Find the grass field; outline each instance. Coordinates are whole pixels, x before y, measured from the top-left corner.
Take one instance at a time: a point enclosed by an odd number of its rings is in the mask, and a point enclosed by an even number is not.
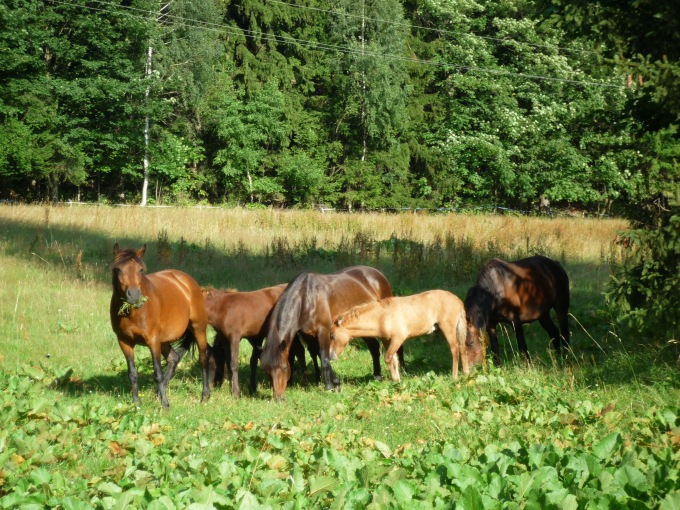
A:
[[[617,328],[605,308],[602,292],[612,266],[626,254],[613,240],[626,223],[615,219],[558,219],[503,216],[392,214],[324,214],[308,211],[249,211],[237,209],[159,209],[84,207],[1,206],[0,217],[0,507],[5,508],[607,508],[680,508],[680,427],[678,351],[674,345]],[[311,364],[306,379],[297,373],[284,402],[272,402],[270,386],[261,372],[259,394],[234,400],[227,385],[213,392],[208,404],[200,404],[200,372],[195,361],[185,357],[169,389],[170,411],[164,412],[156,398],[149,353],[137,347],[142,406],[132,407],[125,363],[109,323],[110,265],[115,242],[126,248],[148,244],[146,260],[150,272],[171,266],[189,272],[200,284],[249,290],[287,281],[304,269],[328,272],[359,262],[385,271],[397,294],[405,295],[433,288],[446,288],[463,298],[482,265],[492,256],[513,259],[540,253],[560,260],[571,277],[573,354],[565,363],[553,360],[544,331],[536,323],[524,327],[534,363],[529,367],[517,359],[514,334],[506,328],[501,336],[503,366],[480,370],[454,383],[450,378],[450,356],[444,339],[423,336],[405,344],[408,371],[400,383],[372,381],[370,356],[361,343],[352,344],[334,365],[343,382],[341,391],[328,393],[313,382]],[[241,380],[247,378],[248,343],[241,343]]]

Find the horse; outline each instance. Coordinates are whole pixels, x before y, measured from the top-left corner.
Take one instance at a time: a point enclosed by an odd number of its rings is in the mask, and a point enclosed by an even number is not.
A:
[[[322,369],[326,391],[338,386],[341,383],[330,367],[330,329],[336,317],[359,304],[392,296],[391,285],[383,273],[376,269],[366,266],[353,266],[327,275],[311,272],[302,272],[291,281],[283,292],[273,310],[261,359],[262,366],[272,382],[273,394],[275,399],[283,398],[287,383],[290,366],[288,360],[288,352],[294,337],[300,330],[305,336],[317,338],[319,344]],[[374,378],[381,379],[380,354],[380,345],[375,338],[365,339],[373,359]],[[403,363],[403,349],[398,354]]]
[[[430,290],[415,295],[395,297],[390,297],[360,305],[337,317],[330,331],[331,345],[331,359],[337,359],[352,338],[368,336],[381,337],[386,348],[385,361],[389,368],[393,382],[400,382],[398,359],[394,355],[406,340],[418,336],[430,334],[437,330],[441,331],[448,343],[453,360],[452,375],[454,379],[458,378],[459,356],[465,374],[469,373],[471,364],[476,364],[477,360],[473,349],[468,352],[466,343],[467,331],[465,311],[463,302],[451,292],[444,290]]]
[[[487,331],[495,364],[500,364],[499,348],[496,327],[499,322],[503,321],[512,323],[515,330],[519,349],[528,361],[529,355],[523,330],[523,324],[537,320],[548,333],[555,351],[560,355],[562,346],[569,350],[568,311],[570,304],[569,277],[559,262],[543,256],[534,256],[512,262],[505,261],[495,258],[488,262],[480,272],[474,285],[468,290],[465,301],[465,308],[468,326],[468,344],[480,345],[481,331]],[[561,332],[556,327],[550,316],[550,309],[555,309]]]
[[[153,362],[154,378],[158,388],[158,396],[164,408],[169,408],[165,389],[174,375],[177,365],[188,348],[195,343],[198,349],[203,379],[201,402],[208,400],[210,395],[208,371],[205,303],[201,288],[195,280],[182,271],[170,269],[146,275],[146,266],[143,260],[146,244],[136,251],[132,249],[120,249],[117,242],[114,246],[114,260],[112,266],[112,295],[110,303],[110,318],[112,327],[127,362],[128,374],[132,389],[133,403],[139,403],[137,373],[134,358],[134,346],[145,345],[150,349]],[[165,357],[167,365],[163,374],[160,359],[161,354]],[[182,340],[178,353],[172,346],[177,340]]]
[[[269,322],[271,311],[288,284],[274,286],[247,292],[240,292],[233,289],[216,289],[203,287],[202,291],[204,296],[208,322],[216,331],[212,352],[216,365],[214,382],[215,386],[221,386],[224,376],[225,361],[229,369],[233,397],[240,397],[238,371],[239,345],[242,338],[247,339],[253,348],[250,360],[250,394],[256,394],[256,370]],[[304,346],[296,337],[290,350],[289,361],[292,365],[296,357],[300,363],[303,373],[306,367]],[[319,378],[318,349],[314,350],[314,345],[309,345],[317,379]]]

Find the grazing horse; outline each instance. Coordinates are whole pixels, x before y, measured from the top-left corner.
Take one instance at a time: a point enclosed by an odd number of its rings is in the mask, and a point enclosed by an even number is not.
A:
[[[241,339],[246,338],[253,347],[250,362],[250,390],[253,395],[256,391],[256,370],[269,322],[271,312],[287,284],[283,284],[247,292],[240,292],[232,289],[224,290],[203,288],[208,323],[215,329],[216,335],[212,350],[216,365],[214,384],[220,386],[224,378],[225,360],[229,368],[233,397],[240,397],[240,390],[238,374],[239,348]],[[295,338],[290,353],[290,363],[297,356],[304,373],[305,367],[305,359],[304,346]],[[318,354],[311,345],[310,348],[317,378],[319,377]]]
[[[568,311],[570,303],[569,278],[566,272],[558,262],[542,256],[534,256],[509,263],[495,258],[488,262],[478,275],[475,285],[469,289],[465,301],[465,308],[468,325],[468,342],[479,346],[481,331],[487,331],[495,364],[500,364],[499,348],[496,327],[499,322],[504,321],[512,323],[515,330],[519,349],[528,360],[529,356],[522,324],[537,320],[549,334],[553,346],[559,355],[562,345],[568,350],[569,344]],[[559,322],[561,335],[550,316],[550,311],[554,308]]]
[[[334,320],[337,316],[360,304],[392,296],[391,284],[379,270],[366,266],[353,266],[328,275],[311,272],[304,272],[295,277],[283,292],[273,310],[261,359],[262,366],[272,381],[274,399],[282,398],[286,388],[290,366],[288,360],[288,352],[294,337],[300,331],[308,337],[313,337],[318,339],[325,387],[328,391],[340,383],[330,367],[330,330]],[[366,338],[366,343],[372,353],[375,377],[380,378],[379,342],[375,339]],[[399,356],[403,356],[403,352],[400,348]]]
[[[461,359],[464,373],[469,373],[470,363],[475,364],[476,360],[473,350],[468,352],[466,344],[466,322],[464,304],[456,295],[444,290],[432,290],[409,296],[391,297],[360,305],[337,317],[331,329],[331,358],[336,359],[352,338],[368,336],[373,336],[382,338],[386,348],[385,360],[389,368],[393,381],[400,381],[398,360],[394,355],[407,339],[432,333],[439,329],[448,342],[453,361],[452,368],[452,375],[455,380],[458,376],[459,356]]]
[[[154,378],[158,386],[158,395],[164,408],[168,410],[169,404],[166,395],[166,389],[184,352],[194,341],[198,348],[203,379],[202,402],[210,397],[208,370],[206,331],[207,323],[204,299],[201,288],[195,280],[182,271],[170,269],[145,275],[146,268],[143,258],[147,245],[137,250],[119,248],[117,242],[114,247],[114,260],[112,266],[112,283],[113,291],[110,304],[110,314],[111,324],[127,362],[128,375],[132,388],[133,402],[139,403],[137,379],[138,375],[134,360],[134,346],[145,345],[150,349],[153,362]],[[183,339],[180,354],[172,348],[172,343]],[[165,373],[162,372],[160,358],[162,353],[167,363]]]

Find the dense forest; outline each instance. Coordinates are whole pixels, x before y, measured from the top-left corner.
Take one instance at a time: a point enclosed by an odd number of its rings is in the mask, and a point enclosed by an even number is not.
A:
[[[678,79],[678,8],[636,1],[602,3],[531,0],[338,0],[332,1],[232,0],[3,0],[0,10],[0,196],[5,200],[162,204],[220,203],[256,206],[309,207],[320,204],[347,209],[422,207],[506,206],[522,210],[535,210],[542,195],[555,204],[601,213],[616,212],[633,203],[668,201],[677,190],[678,94],[669,83]]]

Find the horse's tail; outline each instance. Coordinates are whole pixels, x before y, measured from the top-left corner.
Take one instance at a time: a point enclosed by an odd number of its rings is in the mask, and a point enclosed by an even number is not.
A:
[[[559,262],[555,261],[556,271],[555,269],[557,288],[558,286],[558,298],[561,302],[563,304],[565,313],[569,309],[570,305],[570,282],[569,277],[565,269]]]
[[[193,357],[197,349],[197,341],[196,337],[190,328],[185,331],[185,332],[182,338],[172,343],[172,347],[178,355],[180,361],[188,351]],[[208,345],[208,354],[210,355],[212,352],[212,348]]]

